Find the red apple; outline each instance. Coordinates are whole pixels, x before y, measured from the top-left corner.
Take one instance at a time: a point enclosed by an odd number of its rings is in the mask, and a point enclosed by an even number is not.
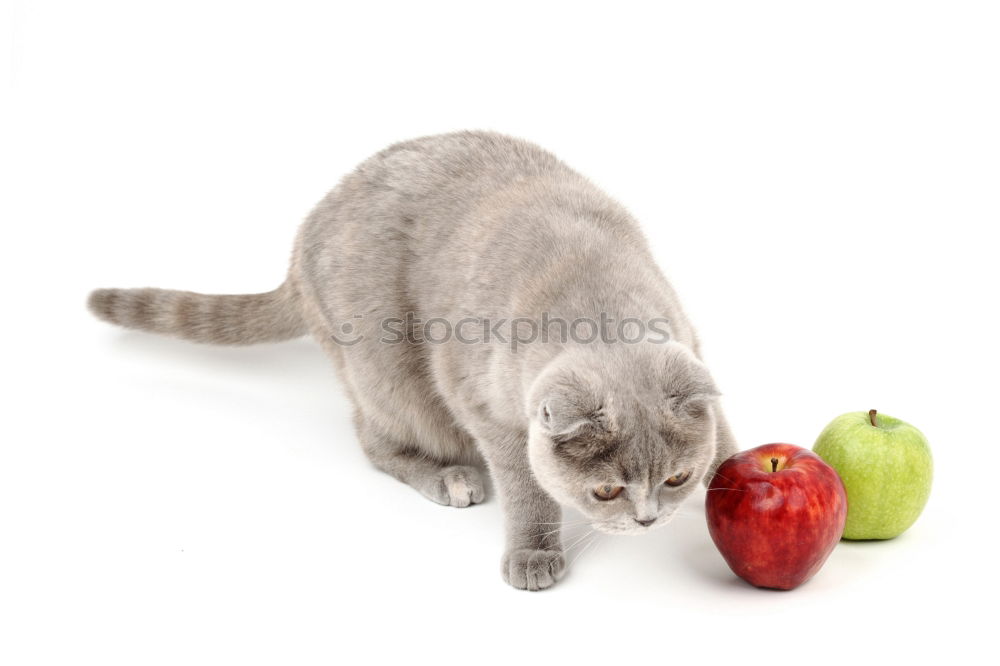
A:
[[[719,466],[710,484],[706,499],[706,513],[711,537],[734,573],[755,586],[788,590],[796,587],[811,578],[821,567],[843,534],[847,511],[847,498],[843,483],[835,470],[809,450],[789,444],[773,443],[735,454]]]

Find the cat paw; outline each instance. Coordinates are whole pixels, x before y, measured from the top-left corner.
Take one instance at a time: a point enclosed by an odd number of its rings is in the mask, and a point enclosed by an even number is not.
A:
[[[440,504],[459,508],[482,502],[485,498],[484,485],[480,471],[474,467],[464,466],[450,466],[444,468],[439,472],[435,483],[429,496],[432,500]]]
[[[534,591],[545,589],[552,586],[562,575],[566,569],[565,559],[561,551],[553,550],[520,549],[506,552],[502,561],[502,573],[504,580],[516,589],[523,589]]]

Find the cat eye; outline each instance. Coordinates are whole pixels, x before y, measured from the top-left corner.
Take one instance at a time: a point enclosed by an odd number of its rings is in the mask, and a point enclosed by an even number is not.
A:
[[[605,484],[597,487],[594,491],[594,496],[601,501],[609,501],[614,499],[620,495],[624,488],[620,486],[613,486],[609,484]]]
[[[689,479],[691,475],[691,471],[687,471],[682,473],[674,475],[665,480],[665,484],[672,487],[676,487],[681,485]]]

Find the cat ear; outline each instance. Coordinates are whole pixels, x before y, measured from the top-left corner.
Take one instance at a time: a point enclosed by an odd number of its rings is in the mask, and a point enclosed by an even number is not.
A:
[[[668,358],[664,375],[664,389],[666,393],[668,407],[675,415],[683,417],[700,417],[706,412],[711,404],[720,394],[706,368],[693,354],[684,349],[674,349]]]
[[[575,362],[573,367],[568,367],[569,362],[565,358],[559,363],[552,363],[543,371],[530,388],[525,404],[526,416],[537,423],[541,432],[557,443],[562,443],[585,435],[589,432],[595,434],[613,431],[614,417],[610,398],[607,394],[601,377]]]
[[[553,386],[551,391],[541,399],[538,408],[538,421],[548,436],[558,442],[566,441],[582,434],[589,430],[607,431],[611,425],[605,402],[586,384],[576,384],[562,384]]]
[[[668,397],[668,405],[671,412],[678,417],[700,418],[707,412],[711,404],[720,396],[719,392],[712,387],[703,387],[695,392],[687,394],[673,394]]]

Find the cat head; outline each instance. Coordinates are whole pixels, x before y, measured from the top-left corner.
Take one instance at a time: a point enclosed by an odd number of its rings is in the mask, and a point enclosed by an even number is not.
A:
[[[708,471],[716,449],[714,410],[718,393],[704,365],[685,346],[672,342],[664,344],[595,346],[567,349],[548,365],[532,385],[526,406],[530,420],[528,451],[533,472],[541,486],[559,503],[576,508],[599,530],[612,533],[638,533],[665,524]]]

